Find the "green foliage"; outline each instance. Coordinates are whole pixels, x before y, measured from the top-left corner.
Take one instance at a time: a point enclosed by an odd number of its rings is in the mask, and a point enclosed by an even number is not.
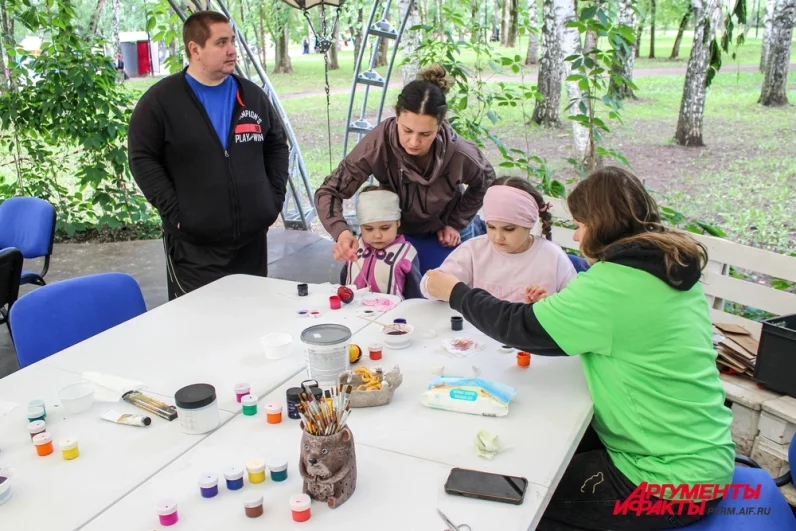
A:
[[[142,233],[150,233],[157,224],[157,217],[137,191],[128,168],[126,145],[127,128],[134,101],[130,93],[120,86],[113,61],[102,53],[100,43],[78,36],[73,25],[74,11],[68,0],[48,0],[45,6],[34,5],[28,0],[11,0],[7,4],[10,13],[30,31],[46,33],[40,56],[33,56],[20,49],[15,50],[9,68],[16,87],[0,97],[0,144],[15,155],[15,181],[0,183],[0,196],[33,195],[53,202],[58,213],[57,228],[59,233],[71,236],[90,227],[116,229],[123,225],[140,227]]]
[[[182,23],[178,15],[172,11],[171,7],[167,0],[161,0],[149,10],[146,22],[146,31],[151,34],[153,41],[161,41],[167,46],[173,46],[178,52],[174,55],[170,55],[165,59],[163,67],[171,73],[175,73],[182,70],[185,57],[182,35],[174,28],[181,28]]]

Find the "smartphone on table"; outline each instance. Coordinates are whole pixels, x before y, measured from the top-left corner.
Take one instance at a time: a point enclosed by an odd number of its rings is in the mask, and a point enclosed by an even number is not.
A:
[[[473,470],[458,468],[453,468],[445,484],[445,492],[449,494],[518,505],[522,504],[528,483],[527,478],[489,473]]]

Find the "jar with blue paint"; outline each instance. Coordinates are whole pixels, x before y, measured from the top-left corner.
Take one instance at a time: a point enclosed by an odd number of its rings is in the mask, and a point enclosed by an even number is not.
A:
[[[37,406],[31,406],[33,407],[28,407],[27,412],[27,418],[29,422],[34,422],[40,420],[45,420],[45,411],[43,407]]]
[[[43,412],[43,418],[46,419],[46,408],[45,403],[44,401],[40,399],[35,399],[37,400],[31,400],[28,405],[29,408],[34,407],[38,407],[42,408]]]
[[[287,478],[287,469],[288,465],[287,460],[279,457],[275,457],[270,459],[269,459],[267,464],[272,480],[278,482],[285,481]]]
[[[243,477],[244,475],[244,471],[243,467],[239,466],[232,466],[227,469],[224,473],[227,488],[232,491],[239,490],[243,487],[244,483]]]
[[[206,498],[210,498],[215,497],[218,493],[218,478],[216,474],[205,474],[200,477],[199,482],[200,490],[202,497]]]

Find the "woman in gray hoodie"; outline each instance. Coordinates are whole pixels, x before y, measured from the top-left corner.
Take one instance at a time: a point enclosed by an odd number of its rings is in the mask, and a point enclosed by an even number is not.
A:
[[[356,259],[357,240],[344,218],[343,201],[352,197],[372,174],[381,186],[399,195],[402,214],[400,230],[410,241],[430,240],[449,251],[458,245],[480,207],[487,188],[495,176],[494,169],[475,144],[458,136],[446,120],[447,104],[445,95],[452,84],[442,66],[434,65],[419,72],[416,80],[406,85],[398,97],[394,117],[381,122],[363,138],[316,191],[315,202],[320,221],[335,241],[334,258],[343,261]],[[424,245],[415,245],[421,253]]]

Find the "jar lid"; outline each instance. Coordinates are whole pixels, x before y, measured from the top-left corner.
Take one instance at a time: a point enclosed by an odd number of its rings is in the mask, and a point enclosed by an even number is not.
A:
[[[275,403],[271,403],[267,404],[266,409],[267,414],[275,414],[280,413],[282,412],[282,408],[281,404]]]
[[[216,399],[216,392],[214,386],[207,384],[193,384],[182,388],[175,393],[175,402],[177,407],[189,410],[201,408],[213,403]]]
[[[243,468],[239,466],[235,465],[230,467],[226,469],[224,473],[225,479],[230,480],[230,481],[235,480],[242,479],[244,472]]]
[[[40,407],[44,408],[45,404],[44,400],[38,399],[34,399],[29,402],[28,407]]]
[[[257,396],[249,394],[250,395],[245,395],[241,400],[241,404],[247,406],[252,406],[256,405],[258,400]]]
[[[263,503],[263,496],[255,492],[250,492],[245,495],[243,499],[244,507],[249,508],[255,508],[261,506]]]
[[[251,388],[249,384],[245,383],[240,383],[235,385],[235,392],[239,394],[245,393],[250,391]]]
[[[70,450],[75,448],[79,445],[77,439],[73,438],[64,438],[59,441],[59,448],[62,450]]]
[[[198,482],[201,488],[211,488],[218,485],[218,475],[211,473],[207,473],[209,474],[204,474],[200,477]]]
[[[517,353],[517,357],[530,357],[530,353],[522,351],[521,351]]]
[[[392,321],[396,324],[407,324],[407,320],[403,318],[397,318]]]
[[[288,389],[287,388],[286,395],[288,400],[291,401],[297,401],[300,399],[300,395],[303,391],[304,390],[298,387],[293,387]]]
[[[45,412],[44,408],[39,406],[31,406],[33,407],[28,407],[27,412],[27,418],[36,418],[44,416]]]
[[[337,324],[324,323],[319,325],[312,326],[304,330],[301,334],[301,341],[307,344],[321,346],[329,346],[341,343],[347,343],[352,335],[351,330],[345,326]]]
[[[257,459],[253,459],[246,463],[246,469],[250,472],[255,473],[265,471],[266,466],[263,460]]]
[[[156,506],[156,510],[159,515],[165,516],[173,514],[177,511],[177,501],[173,499],[162,499],[157,502]]]
[[[273,457],[268,459],[268,469],[274,472],[281,472],[286,470],[288,466],[288,463],[286,459],[279,457]]]
[[[383,345],[380,343],[372,343],[368,345],[369,350],[374,350],[376,351],[381,350],[383,349]]]
[[[297,494],[290,497],[290,504],[291,510],[301,512],[310,509],[311,503],[310,497],[306,494]]]
[[[43,445],[52,442],[52,436],[47,432],[43,432],[38,434],[33,437],[33,445],[38,446]]]
[[[46,422],[42,420],[36,420],[28,424],[28,430],[30,434],[36,434],[41,432],[46,429]]]

